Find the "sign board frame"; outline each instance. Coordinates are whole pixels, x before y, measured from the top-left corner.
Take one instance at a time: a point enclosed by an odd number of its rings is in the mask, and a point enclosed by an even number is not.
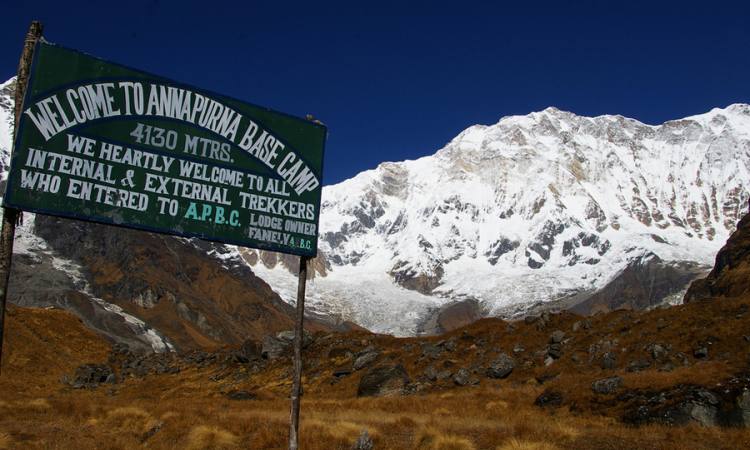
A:
[[[4,203],[11,208],[64,217],[310,257],[316,256],[321,195],[326,126],[165,78],[53,44],[36,43],[23,112],[15,139]],[[70,166],[95,161],[98,170],[106,168],[115,178],[82,179],[81,174],[57,174],[43,168]],[[109,98],[110,106],[101,106],[101,117],[88,118],[84,94]],[[129,165],[111,155],[141,155],[153,163],[150,167]],[[104,204],[91,199],[104,201],[126,194],[131,207],[138,208],[144,203],[144,211]],[[131,130],[148,130],[151,143],[133,142]],[[82,142],[91,143],[88,156],[70,150]],[[57,193],[47,192],[50,175],[58,179]],[[88,199],[79,201],[68,196],[81,195],[82,186],[88,189]],[[64,68],[55,67],[61,59],[74,68],[60,76]],[[159,132],[162,145],[155,147],[151,129]],[[225,177],[224,182],[208,181],[209,173]],[[126,172],[132,171],[131,186],[122,184]],[[174,138],[171,149],[165,149],[165,136]],[[224,117],[211,121],[211,113],[224,111]],[[92,67],[107,77],[91,76]],[[213,127],[202,126],[205,116]],[[200,111],[196,105],[209,104]],[[201,153],[197,139],[204,143]],[[136,111],[139,98],[141,111]]]

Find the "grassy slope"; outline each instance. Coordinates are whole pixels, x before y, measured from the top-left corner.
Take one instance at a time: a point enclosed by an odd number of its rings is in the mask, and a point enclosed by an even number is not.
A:
[[[593,317],[591,330],[570,331],[578,317],[566,314],[554,316],[541,331],[535,324],[515,323],[512,330],[504,321],[489,318],[440,338],[403,339],[359,333],[321,337],[306,353],[306,394],[302,408],[302,449],[347,449],[362,429],[368,429],[378,448],[400,449],[591,448],[750,448],[750,431],[735,429],[651,426],[631,428],[618,421],[618,408],[604,408],[589,387],[592,380],[617,373],[623,376],[627,388],[670,386],[684,381],[710,386],[747,368],[750,345],[741,336],[750,333],[750,315],[741,312],[749,300],[727,298],[720,302],[697,302],[675,308],[644,313],[618,312]],[[154,375],[92,390],[73,390],[58,382],[62,374],[71,374],[79,363],[106,361],[107,345],[70,315],[62,311],[13,308],[8,318],[6,353],[0,385],[0,448],[132,448],[146,444],[150,448],[285,448],[288,414],[289,364],[282,360],[269,363],[254,375],[243,365],[184,366],[178,375]],[[345,347],[355,351],[372,344],[384,351],[377,363],[402,362],[414,381],[430,363],[455,368],[490,362],[499,350],[509,352],[519,342],[534,365],[526,368],[520,364],[506,380],[491,380],[481,376],[480,386],[456,388],[450,380],[436,383],[422,393],[408,396],[358,399],[355,395],[361,370],[332,384],[331,367],[348,363],[346,358],[328,359],[329,349]],[[589,345],[603,338],[619,339],[618,354],[621,364],[646,354],[642,347],[651,341],[671,344],[674,350],[692,355],[692,344],[709,336],[715,341],[707,361],[697,361],[690,355],[691,366],[664,373],[655,369],[634,373],[601,370],[596,363],[571,361],[574,353],[586,354]],[[545,346],[550,333],[560,328],[572,339],[564,345],[564,356],[548,368],[529,354]],[[434,342],[455,336],[458,348],[434,361],[421,358],[420,341]],[[546,388],[561,390],[567,402],[563,408],[548,410],[533,406],[534,399]],[[245,389],[257,394],[257,400],[231,401],[221,393],[234,389]],[[559,375],[543,384],[535,380],[545,375]],[[487,344],[476,345],[483,337]]]

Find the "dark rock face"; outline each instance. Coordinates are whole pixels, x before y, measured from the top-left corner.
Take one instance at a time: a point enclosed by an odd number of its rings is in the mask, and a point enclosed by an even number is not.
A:
[[[486,310],[480,302],[474,299],[467,299],[448,304],[441,307],[429,315],[419,327],[420,332],[427,335],[439,335],[462,327],[470,324],[486,316]]]
[[[396,283],[405,288],[419,292],[426,295],[431,294],[434,289],[440,286],[444,271],[441,264],[435,264],[432,268],[431,273],[420,272],[416,270],[407,262],[399,261],[393,267],[389,273],[393,278]]]
[[[694,280],[706,272],[708,268],[693,262],[666,263],[653,253],[632,260],[626,268],[603,288],[582,302],[570,307],[571,311],[581,314],[591,314],[622,309],[642,310],[660,304],[668,297],[678,293],[684,289]]]
[[[366,396],[383,396],[398,395],[403,393],[405,387],[409,384],[410,380],[408,374],[403,366],[399,365],[387,365],[375,367],[367,371],[362,377],[358,387],[357,396],[361,397]]]
[[[717,254],[714,267],[706,278],[695,281],[690,287],[683,300],[687,302],[716,297],[735,297],[747,294],[750,290],[750,214],[747,214],[738,222],[736,231],[732,234],[725,245]]]
[[[150,350],[150,338],[144,335],[146,329],[154,330],[177,349],[212,348],[228,344],[242,344],[248,337],[260,340],[266,333],[292,327],[293,308],[286,304],[238,258],[212,258],[209,254],[227,252],[224,246],[197,240],[189,240],[96,224],[39,215],[34,218],[34,232],[48,244],[50,254],[54,253],[76,264],[82,280],[76,280],[53,268],[51,259],[17,258],[13,266],[11,301],[24,306],[56,306],[73,311],[88,325],[116,342],[123,342],[135,349]],[[136,330],[112,310],[117,308],[143,321],[143,329]],[[38,283],[39,276],[49,279],[49,283]]]
[[[723,383],[721,389],[713,390],[700,386],[683,384],[659,391],[629,391],[618,395],[617,400],[627,403],[626,412],[623,417],[624,422],[639,425],[655,423],[670,425],[681,425],[696,423],[705,426],[717,426],[750,427],[750,378],[743,376],[730,379]]]
[[[511,357],[504,353],[501,353],[496,360],[491,363],[487,370],[487,376],[491,378],[501,379],[508,377],[515,367],[515,361]]]
[[[539,233],[526,249],[525,255],[528,259],[527,264],[530,268],[535,269],[541,268],[550,257],[551,251],[555,243],[556,237],[566,229],[567,225],[563,223],[555,223],[551,221],[547,221]],[[540,261],[532,255],[532,252],[543,260]]]
[[[507,238],[503,237],[491,245],[489,250],[483,255],[487,257],[488,262],[492,265],[496,265],[501,256],[512,251],[516,249],[520,246],[520,242],[516,241],[512,241]]]

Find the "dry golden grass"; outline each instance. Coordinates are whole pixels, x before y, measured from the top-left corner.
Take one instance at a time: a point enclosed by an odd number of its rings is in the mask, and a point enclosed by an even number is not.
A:
[[[511,438],[506,442],[496,448],[496,450],[559,450],[559,448],[549,443],[540,442],[536,442],[521,440],[515,438]]]
[[[9,434],[4,432],[0,432],[0,449],[4,449],[3,450],[11,448],[12,440]]]
[[[60,376],[72,373],[78,364],[106,360],[106,346],[78,322],[57,311],[31,311],[27,316],[11,315],[10,328],[23,331],[10,339],[10,352],[0,382],[0,448],[98,449],[103,448],[230,448],[283,449],[287,447],[289,367],[280,361],[241,382],[230,377],[214,382],[209,377],[221,369],[186,367],[177,375],[155,375],[93,390],[74,390],[59,383]],[[300,447],[304,450],[347,450],[366,428],[377,449],[451,449],[468,450],[523,449],[681,449],[750,448],[750,431],[742,429],[651,426],[633,428],[622,425],[617,408],[592,413],[596,398],[590,389],[591,380],[611,375],[595,366],[576,366],[569,358],[572,352],[549,368],[540,365],[527,369],[519,366],[507,380],[482,379],[480,386],[456,388],[451,381],[433,390],[415,395],[378,398],[355,398],[360,371],[331,385],[329,372],[308,369],[302,405]],[[705,336],[705,320],[714,320],[710,332],[722,339],[712,349],[712,355],[727,351],[746,359],[748,350],[735,348],[750,325],[750,316],[743,323],[734,319],[739,303],[728,302],[698,314],[703,305],[683,307],[668,328],[658,333],[652,321],[669,315],[664,310],[645,313],[643,323],[625,333],[618,332],[625,313],[620,312],[593,318],[595,328],[575,336],[572,344],[583,349],[614,333],[628,351],[622,360],[642,354],[643,342],[671,342],[677,351],[689,352],[688,344]],[[714,383],[735,372],[740,366],[733,360],[713,359],[669,372],[652,370],[636,373],[619,372],[628,388],[651,388],[685,382]],[[507,350],[520,341],[530,352],[545,346],[552,329],[570,330],[575,316],[559,315],[545,331],[522,323],[511,333],[502,321],[483,320],[467,328],[470,335],[487,337],[490,346]],[[376,345],[406,367],[415,379],[431,361],[420,361],[412,354],[398,353],[405,344],[419,340],[356,334],[340,339],[377,340]],[[571,412],[569,406],[548,410],[533,406],[534,399],[546,388],[562,390],[568,406],[575,402],[577,409]],[[257,400],[231,401],[220,393],[232,389],[247,389],[257,393]],[[468,367],[473,352],[456,351],[454,365]],[[541,385],[535,378],[550,373],[557,376]],[[721,323],[721,317],[730,317],[727,324]]]
[[[187,436],[187,444],[185,448],[188,450],[200,450],[223,449],[234,448],[239,444],[239,440],[237,436],[224,429],[214,426],[199,425],[193,428]]]
[[[471,441],[463,437],[447,434],[433,427],[426,427],[419,430],[416,435],[415,440],[415,450],[475,450],[476,448]]]

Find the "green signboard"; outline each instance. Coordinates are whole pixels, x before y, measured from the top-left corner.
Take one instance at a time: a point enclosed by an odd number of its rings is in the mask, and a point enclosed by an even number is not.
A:
[[[4,205],[13,208],[288,253],[306,256],[316,256],[324,144],[327,131],[323,125],[222,96],[46,43],[37,43],[21,121],[13,152]]]

